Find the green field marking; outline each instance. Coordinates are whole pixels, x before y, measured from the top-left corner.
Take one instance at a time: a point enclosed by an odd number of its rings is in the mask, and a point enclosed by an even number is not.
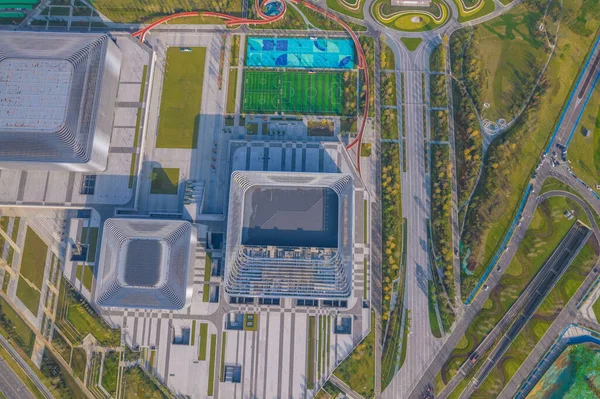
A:
[[[314,316],[309,316],[308,319],[307,347],[306,379],[306,383],[307,389],[314,389],[315,373],[315,345],[316,335],[315,331],[316,317]]]
[[[207,349],[208,331],[208,324],[206,323],[202,323],[200,324],[199,335],[199,350],[198,361],[202,361],[206,360]]]
[[[191,341],[190,345],[193,346],[194,346],[195,342],[196,328],[196,320],[194,320],[192,321],[191,334]]]
[[[27,226],[27,230],[22,255],[20,274],[32,283],[41,291],[43,283],[43,279],[48,247],[40,237],[36,234],[34,230]]]
[[[208,385],[207,394],[209,396],[213,396],[214,387],[215,371],[216,352],[217,336],[216,334],[211,334],[210,358],[209,367]]]
[[[223,331],[222,334],[221,350],[220,369],[220,381],[224,381],[225,365],[225,360],[226,340],[226,331]]]
[[[195,149],[197,145],[197,137],[199,124],[206,53],[206,47],[194,47],[191,52],[183,52],[177,47],[169,47],[167,51],[166,70],[161,99],[160,114],[156,144],[156,148],[172,148]]]
[[[23,277],[19,278],[16,293],[16,295],[31,312],[36,318],[38,313],[41,294],[36,288],[30,285]]]
[[[238,68],[229,69],[229,76],[227,97],[226,108],[226,113],[231,114],[235,113],[237,86]]]
[[[31,356],[35,339],[35,334],[26,323],[11,306],[11,305],[0,296],[0,312],[3,316],[0,320],[0,332],[4,336],[11,339],[29,358]]]
[[[273,113],[277,112],[330,115],[341,115],[343,106],[342,100],[343,88],[343,72],[321,72],[314,74],[307,71],[246,70],[244,74],[243,95],[243,101],[242,108],[244,113]]]
[[[420,38],[412,38],[402,37],[401,39],[402,43],[406,46],[409,51],[414,51],[418,48],[422,41],[422,39]]]
[[[180,168],[168,168],[154,167],[152,171],[151,194],[176,195],[178,191]]]

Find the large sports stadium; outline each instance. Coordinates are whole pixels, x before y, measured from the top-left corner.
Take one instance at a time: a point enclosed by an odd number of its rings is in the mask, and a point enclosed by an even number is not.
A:
[[[236,171],[232,174],[229,203],[225,279],[224,287],[227,294],[234,297],[321,299],[348,299],[352,293],[353,178],[348,174],[339,173],[271,172]]]
[[[17,32],[3,32],[0,37],[0,169],[30,169],[84,171],[102,171],[106,169],[121,62],[120,50],[107,35],[100,34]]]

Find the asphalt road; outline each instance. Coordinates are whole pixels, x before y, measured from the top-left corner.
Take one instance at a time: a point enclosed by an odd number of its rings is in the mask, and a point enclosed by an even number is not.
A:
[[[2,359],[0,359],[0,392],[8,399],[26,399],[35,398],[19,377],[15,374],[7,363]]]

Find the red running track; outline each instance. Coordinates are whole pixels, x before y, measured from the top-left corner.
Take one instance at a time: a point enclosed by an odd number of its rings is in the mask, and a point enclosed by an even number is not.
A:
[[[257,20],[238,17],[222,13],[212,12],[208,11],[204,12],[183,12],[170,15],[164,17],[133,33],[132,35],[138,38],[143,42],[147,33],[155,27],[171,20],[184,17],[202,16],[222,18],[227,26],[240,25],[259,25],[270,24],[277,21],[283,17],[287,9],[286,0],[255,0],[255,9],[257,14],[262,18]],[[360,149],[368,116],[370,103],[370,85],[369,76],[365,54],[358,38],[349,26],[344,21],[334,14],[315,5],[305,0],[289,0],[295,3],[303,5],[313,10],[338,23],[351,37],[357,50],[358,60],[358,66],[363,72],[363,76],[366,88],[364,110],[360,128],[357,135],[346,147],[348,150],[356,146],[355,150],[356,156],[356,165],[359,175],[361,174],[360,161]],[[267,4],[274,1],[281,2],[283,7],[281,12],[277,15],[273,16],[266,15],[263,11],[263,7]]]

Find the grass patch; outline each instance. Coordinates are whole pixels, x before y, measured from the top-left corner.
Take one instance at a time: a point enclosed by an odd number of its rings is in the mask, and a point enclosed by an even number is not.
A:
[[[208,387],[207,392],[208,396],[213,396],[214,384],[215,370],[216,352],[216,348],[217,338],[216,334],[211,334],[210,358],[209,365]]]
[[[229,70],[229,77],[227,97],[226,110],[227,114],[231,114],[235,113],[236,98],[238,69],[234,68]]]
[[[333,374],[342,380],[355,391],[365,398],[370,398],[374,396],[374,381],[375,361],[374,357],[375,345],[375,318],[373,312],[371,315],[371,331],[353,350],[349,356],[334,370]]]
[[[428,304],[429,315],[429,319],[431,331],[433,336],[437,338],[441,338],[442,334],[439,322],[437,317],[436,308],[437,301],[436,290],[433,281],[428,282],[429,287]]]
[[[370,143],[361,143],[361,148],[360,153],[361,157],[370,157],[372,152],[372,144]]]
[[[142,22],[147,23],[167,15],[182,11],[198,11],[202,10],[220,12],[241,16],[242,6],[241,0],[224,0],[217,3],[206,0],[149,0],[142,2],[135,0],[95,0],[92,5],[100,12],[113,21],[127,23]]]
[[[244,314],[244,331],[258,331],[258,314],[254,313],[248,313]]]
[[[59,354],[65,361],[65,362],[70,363],[71,353],[71,346],[55,328],[52,337],[52,345]]]
[[[495,5],[493,0],[482,0],[483,2],[482,6],[470,11],[463,6],[464,0],[454,0],[455,3],[459,10],[458,22],[463,22],[470,21],[482,17],[491,13],[495,10]]]
[[[206,323],[201,323],[200,325],[199,338],[199,350],[198,361],[202,361],[206,360],[207,351],[208,333],[208,324]]]
[[[396,106],[397,104],[396,73],[389,73],[381,72],[381,83],[380,87],[381,101],[382,105]]]
[[[28,284],[28,282],[22,278],[19,278],[18,284],[17,286],[16,295],[30,311],[36,318],[38,313],[39,308],[39,304],[41,295],[39,291],[34,287]]]
[[[165,387],[161,387],[159,382],[150,378],[137,364],[136,366],[125,368],[123,372],[122,392],[124,398],[130,398],[135,397],[155,399],[165,399],[170,398],[162,391],[168,392]]]
[[[156,148],[176,148],[193,149],[197,148],[197,137],[199,124],[206,53],[206,47],[194,47],[191,52],[183,52],[177,47],[167,48],[166,69],[161,99],[160,114],[156,144]]]
[[[114,396],[116,392],[117,388],[118,380],[118,373],[120,353],[113,351],[105,354],[102,376],[102,385],[110,394]]]
[[[82,233],[80,238],[81,242],[88,244],[88,248],[87,261],[90,262],[95,262],[96,258],[97,245],[99,230],[99,228],[95,227],[82,227]]]
[[[583,112],[580,122],[576,127],[571,141],[568,148],[568,159],[573,172],[579,178],[598,193],[600,192],[595,186],[600,183],[600,85],[597,85],[592,93],[588,103]]]
[[[57,391],[58,395],[55,392],[55,397],[81,399],[86,398],[86,396],[81,390],[72,376],[61,364],[47,348],[45,348],[42,359],[40,370],[44,377],[43,379],[46,385]]]
[[[89,304],[70,284],[67,280],[63,278],[59,294],[59,299],[57,313],[57,324],[70,341],[74,343],[81,343],[83,339],[86,335],[91,333],[103,346],[119,346],[121,342],[121,336],[120,329],[111,329],[100,316],[96,314]]]
[[[444,35],[443,39],[444,43],[440,44],[434,48],[430,56],[430,71],[435,72],[446,72],[446,58],[447,54],[446,52],[445,45],[448,41],[448,37]]]
[[[430,107],[439,107],[443,108],[448,106],[447,85],[446,75],[435,74],[431,74],[429,79],[430,87]]]
[[[48,247],[41,238],[37,235],[35,231],[28,226],[22,256],[20,274],[28,280],[41,291],[42,287]]]
[[[87,358],[85,350],[81,348],[74,348],[71,361],[71,366],[73,370],[74,376],[78,378],[83,382],[85,373],[86,363]]]
[[[380,36],[380,66],[381,70],[391,70],[395,69],[395,56],[393,51],[387,43],[384,35]]]
[[[422,39],[420,38],[413,38],[401,37],[401,39],[402,43],[406,46],[409,51],[414,51],[418,48],[422,41]]]
[[[327,0],[326,3],[328,8],[351,17],[363,20],[364,16],[363,8],[364,6],[365,0],[354,0],[349,1],[341,0]]]
[[[155,167],[152,171],[151,194],[157,194],[176,195],[178,191],[179,177],[180,168],[169,168]]]
[[[435,111],[430,111],[430,115],[432,135],[432,140],[437,141],[448,141],[449,139],[448,110],[441,110]]]
[[[35,339],[35,334],[18,314],[10,305],[7,301],[0,297],[0,331],[4,337],[10,338],[15,345],[25,354],[27,358],[31,357],[32,352]]]
[[[398,114],[397,109],[388,108],[384,108],[381,113],[381,137],[384,139],[399,139]]]
[[[221,350],[220,369],[220,381],[224,381],[225,361],[226,338],[226,331],[223,331],[222,334]]]
[[[316,316],[309,316],[308,319],[307,347],[306,379],[307,389],[314,389],[315,373],[315,353],[316,331]]]

